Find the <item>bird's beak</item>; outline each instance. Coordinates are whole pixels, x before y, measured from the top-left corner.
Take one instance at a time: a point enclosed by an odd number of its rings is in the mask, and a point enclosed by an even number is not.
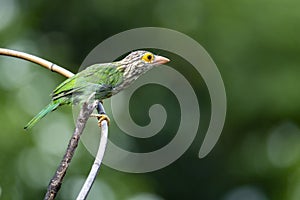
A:
[[[168,58],[162,56],[158,56],[156,55],[154,60],[153,63],[156,64],[164,64],[170,61]]]

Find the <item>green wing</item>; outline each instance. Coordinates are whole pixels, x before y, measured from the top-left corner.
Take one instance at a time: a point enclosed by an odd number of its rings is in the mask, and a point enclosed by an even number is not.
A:
[[[84,99],[94,91],[96,92],[97,98],[103,99],[111,96],[111,91],[114,87],[122,82],[123,72],[117,67],[121,66],[117,63],[113,63],[109,64],[96,64],[91,66],[71,77],[63,82],[53,91],[52,96],[52,100],[54,101],[63,97],[69,97],[76,94],[76,98]]]

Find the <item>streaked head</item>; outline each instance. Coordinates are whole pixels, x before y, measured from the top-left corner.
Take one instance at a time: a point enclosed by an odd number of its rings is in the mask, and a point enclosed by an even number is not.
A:
[[[140,51],[135,51],[126,56],[123,60],[120,61],[124,68],[124,76],[128,77],[128,78],[141,75],[153,67],[157,65],[163,64],[168,62],[170,61],[169,59],[162,56],[154,55],[153,53],[146,51],[138,50]]]

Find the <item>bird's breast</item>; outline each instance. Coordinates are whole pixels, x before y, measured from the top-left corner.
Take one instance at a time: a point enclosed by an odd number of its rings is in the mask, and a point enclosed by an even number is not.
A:
[[[131,85],[137,78],[138,77],[130,77],[132,78],[123,79],[123,81],[119,84],[115,86],[113,90],[113,94],[115,94],[123,90]]]

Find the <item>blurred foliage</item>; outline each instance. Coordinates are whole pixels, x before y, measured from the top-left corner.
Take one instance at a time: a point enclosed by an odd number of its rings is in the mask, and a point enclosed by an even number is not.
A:
[[[76,72],[86,55],[99,43],[108,37],[131,28],[150,26],[170,28],[187,34],[204,46],[216,63],[222,75],[226,88],[228,103],[227,119],[221,138],[212,152],[205,159],[198,159],[197,154],[210,117],[210,109],[209,96],[204,82],[198,81],[200,77],[192,77],[188,70],[184,72],[201,98],[201,120],[199,133],[189,150],[179,159],[171,165],[158,171],[144,174],[130,174],[116,171],[104,165],[88,199],[123,199],[138,200],[174,199],[273,200],[300,200],[300,95],[299,91],[300,63],[300,2],[295,0],[280,1],[276,0],[251,1],[241,0],[220,1],[216,0],[166,1],[117,1],[109,0],[95,1],[56,1],[0,0],[0,41],[1,47],[19,50],[45,58]],[[65,78],[27,62],[7,57],[0,57],[0,192],[0,199],[41,199],[45,192],[46,187],[62,156],[74,126],[70,107],[62,108],[41,121],[30,133],[24,134],[23,127],[29,119],[48,103],[50,92]],[[136,93],[130,105],[133,118],[140,125],[148,123],[147,107],[160,100],[172,117],[178,115],[178,103],[168,91],[155,87],[157,101],[152,99],[148,89]],[[74,199],[93,161],[93,158],[81,144],[77,151],[59,195],[57,199]],[[134,143],[141,152],[157,148],[171,140],[177,127],[178,118],[173,117],[171,125],[164,128],[165,134],[161,133],[153,139],[154,148],[150,142]],[[121,141],[125,136],[113,124],[111,128],[112,138]],[[182,70],[181,61],[173,62],[174,67]]]

